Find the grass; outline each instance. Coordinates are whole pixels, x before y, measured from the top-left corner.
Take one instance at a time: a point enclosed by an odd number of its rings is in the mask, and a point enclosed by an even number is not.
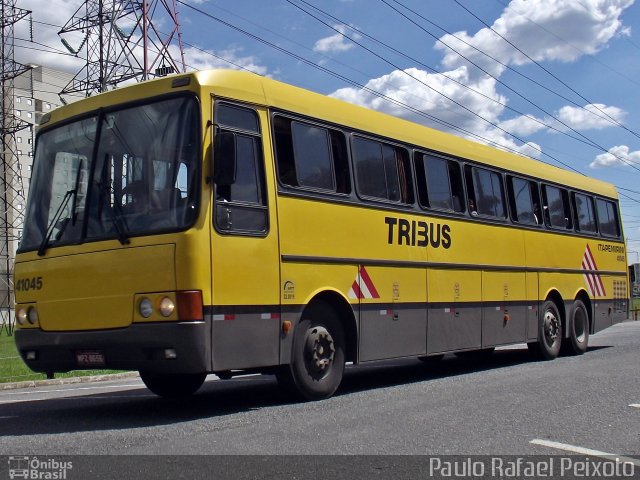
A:
[[[6,329],[2,328],[0,331],[0,383],[40,380],[46,379],[46,375],[41,373],[35,373],[26,366],[19,355],[15,345],[15,341],[13,336],[8,336]],[[54,378],[59,378],[106,374],[115,373],[120,373],[119,371],[109,370],[80,370],[63,373],[56,373]]]

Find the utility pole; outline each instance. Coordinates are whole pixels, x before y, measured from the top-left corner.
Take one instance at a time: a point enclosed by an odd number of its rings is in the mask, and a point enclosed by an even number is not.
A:
[[[2,29],[2,37],[0,41],[1,70],[0,75],[0,135],[1,139],[0,164],[0,332],[5,328],[9,336],[13,334],[14,320],[13,311],[14,307],[13,266],[17,244],[21,236],[24,217],[25,197],[19,159],[16,147],[15,134],[29,124],[16,117],[14,107],[14,79],[29,68],[14,62],[14,25],[31,13],[16,7],[16,0],[0,0],[0,25]]]
[[[77,56],[84,50],[86,58],[86,65],[60,93],[61,97],[66,94],[83,93],[88,96],[115,88],[120,83],[131,81],[140,81],[186,70],[176,4],[176,0],[85,0],[59,33],[62,42],[71,53]],[[65,37],[69,34],[83,33],[83,38],[77,47],[73,47]],[[165,32],[161,32],[157,25],[162,25]]]

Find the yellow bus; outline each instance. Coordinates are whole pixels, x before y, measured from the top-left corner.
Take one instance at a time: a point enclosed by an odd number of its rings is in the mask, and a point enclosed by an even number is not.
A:
[[[526,342],[536,356],[552,360],[562,349],[570,354],[585,353],[590,335],[628,317],[628,272],[616,190],[612,185],[249,73],[215,70],[164,78],[112,91],[65,106],[44,117],[38,135],[24,231],[15,262],[17,345],[24,362],[35,371],[48,373],[97,368],[137,370],[150,390],[165,397],[195,393],[210,372],[224,379],[243,372],[275,374],[282,385],[308,400],[330,397],[341,383],[345,365],[405,357],[435,360],[447,353],[487,355],[497,346]]]

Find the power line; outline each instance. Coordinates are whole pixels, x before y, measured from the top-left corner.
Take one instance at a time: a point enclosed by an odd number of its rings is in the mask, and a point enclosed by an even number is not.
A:
[[[590,139],[553,115],[514,89],[470,59],[445,42],[438,38],[430,32],[391,5],[385,0],[380,0],[385,4],[401,15],[440,43],[441,43],[469,62],[484,73],[489,76],[521,98],[551,117],[567,128],[575,133],[584,139],[584,141],[567,134],[559,130],[553,129],[569,137],[586,144],[598,150],[611,155],[640,172],[640,168],[635,167],[633,163],[628,161],[621,156],[611,153],[610,150]],[[476,47],[464,42],[466,44],[473,47],[477,51],[483,54],[502,65],[507,66]],[[418,15],[418,14],[401,3],[397,0],[391,0]],[[592,114],[593,112],[583,107],[579,107]],[[594,107],[601,111],[595,104]],[[622,126],[622,125],[616,122],[617,125]],[[625,130],[631,131],[625,127]],[[431,24],[437,25],[429,21]]]
[[[241,28],[217,17],[197,7],[186,3],[182,0],[177,0],[178,3],[210,19],[274,49],[291,57],[305,64],[324,72],[349,84],[404,108],[419,115],[483,141],[489,143],[495,143],[479,135],[468,131],[462,128],[449,123],[423,111],[381,93],[327,68],[317,64],[307,59]],[[585,175],[584,173],[552,156],[542,151],[542,154],[580,175]],[[624,194],[620,193],[620,195],[628,198],[629,200],[640,204],[640,200],[635,199]],[[520,153],[501,144],[501,148],[512,152],[521,155]],[[548,163],[541,160],[544,163]]]
[[[419,60],[370,35],[363,31],[346,24],[344,21],[317,7],[303,0],[299,1],[316,10],[322,14],[380,45],[436,74],[445,78],[449,81],[458,85],[488,100],[522,116],[527,116],[526,114],[466,84],[451,77],[445,73],[425,64]],[[569,126],[553,115],[527,99],[525,99],[535,107],[564,126],[569,130],[577,133],[585,139],[583,139],[573,136],[564,131],[537,118],[529,116],[532,121],[539,124],[544,127],[580,142],[596,148],[602,150],[593,144],[593,142],[577,132]],[[345,38],[359,45],[359,44],[339,30],[324,23]],[[432,89],[438,94],[450,100],[451,99],[439,91]],[[403,16],[404,15],[393,7],[387,4],[391,8]],[[399,70],[406,75],[412,76],[403,70]],[[497,81],[501,83],[496,77],[492,77]],[[422,28],[419,24],[415,25]],[[407,20],[411,20],[404,16]],[[509,132],[508,135],[513,136]],[[495,127],[495,124],[490,124]]]
[[[354,39],[345,35],[334,27],[320,19],[308,11],[296,4],[291,0],[284,0],[336,32],[362,48],[404,74],[408,76],[438,94],[467,111],[478,118],[509,136],[517,140],[523,144],[528,144],[525,140],[503,128],[457,101],[437,90],[415,76],[402,69],[391,61],[383,57]],[[558,159],[546,154],[549,158],[553,158],[558,163],[578,173],[583,174],[571,166],[563,162]],[[495,142],[489,141],[490,144],[498,145]],[[299,0],[303,3],[309,4],[303,0]]]
[[[584,101],[594,106],[599,111],[620,127],[639,138],[640,138],[640,134],[629,129],[608,114],[569,85],[545,67],[522,50],[512,42],[495,30],[483,20],[466,7],[459,2],[459,0],[452,0],[480,22],[487,28],[523,55],[529,60],[549,75]]]

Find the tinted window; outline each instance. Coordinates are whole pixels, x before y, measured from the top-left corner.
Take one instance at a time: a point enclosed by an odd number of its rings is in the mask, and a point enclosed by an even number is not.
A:
[[[574,196],[577,229],[582,232],[592,233],[596,232],[596,222],[593,201],[591,197],[583,194],[575,193]]]
[[[457,162],[421,153],[416,153],[415,160],[420,202],[423,206],[433,208],[461,212],[465,210],[461,200],[463,196],[462,178],[460,172],[460,168]]]
[[[596,201],[597,206],[598,222],[600,228],[600,232],[605,236],[616,237],[620,237],[620,229],[616,206],[614,202],[598,199]]]
[[[358,137],[352,137],[352,152],[358,191],[363,196],[403,203],[413,203],[413,194],[408,154],[407,150],[379,142]]]
[[[282,184],[294,187],[300,187],[339,193],[347,193],[351,192],[346,142],[342,132],[321,126],[312,125],[280,116],[275,116],[273,121],[275,145],[279,179]]]
[[[266,196],[261,141],[256,112],[250,109],[222,104],[217,105],[216,119],[227,123],[218,125],[217,134],[224,140],[216,143],[214,158],[218,158],[220,168],[235,169],[229,172],[217,172],[215,194],[215,225],[218,230],[236,233],[263,233],[267,231],[268,222]],[[247,131],[242,133],[234,129]],[[249,130],[257,133],[252,135]]]
[[[226,126],[249,131],[259,133],[259,123],[254,111],[249,109],[222,103],[217,106],[216,115],[216,123],[219,125]]]
[[[469,196],[468,201],[469,207],[469,211],[472,215],[476,214],[500,218],[506,218],[505,198],[502,183],[502,178],[500,174],[485,169],[467,166],[467,172],[466,177]]]
[[[513,220],[521,224],[536,225],[541,223],[542,219],[540,211],[540,201],[536,183],[528,180],[514,177],[509,177],[509,193],[511,201],[511,211]]]
[[[296,161],[297,179],[299,185],[303,186],[335,191],[335,185],[332,164],[329,136],[326,129],[314,126],[302,124],[298,122],[293,122],[292,127],[294,154]]]
[[[554,228],[567,229],[572,229],[572,225],[571,212],[569,207],[568,192],[564,189],[551,186],[543,185],[544,214],[546,224]]]

